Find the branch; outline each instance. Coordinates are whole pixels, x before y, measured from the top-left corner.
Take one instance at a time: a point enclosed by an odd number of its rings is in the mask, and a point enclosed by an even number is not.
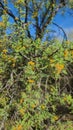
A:
[[[3,10],[5,10],[8,15],[13,18],[16,23],[20,22],[22,24],[22,28],[24,24],[26,25],[27,23],[27,17],[28,11],[28,7],[26,5],[26,12],[25,23],[22,22],[19,17],[18,19],[12,12],[12,11],[5,7],[2,3],[3,2],[0,2],[0,6],[1,6]],[[28,37],[31,38],[30,31],[28,29],[27,27]],[[27,4],[27,1],[25,1],[25,4]]]
[[[28,22],[28,6],[25,6],[26,8],[25,20],[25,24],[29,23]],[[28,37],[31,38],[31,35],[29,30],[27,26]],[[25,0],[25,5],[28,5],[27,0]]]
[[[24,55],[20,52],[18,53],[25,59],[30,60],[30,58],[25,55]]]
[[[58,10],[64,6],[64,5],[60,3],[57,7],[55,4],[56,8],[54,7],[53,6],[53,2],[50,6],[52,7],[50,7],[51,11],[49,17],[47,17],[47,19],[42,28],[43,32],[44,32],[45,28],[49,25],[52,20],[53,17],[57,14]],[[49,12],[48,11],[48,13],[49,13]],[[44,17],[44,19],[45,19],[45,18]]]
[[[63,42],[65,38],[66,42],[68,40],[67,37],[67,36],[63,28],[54,22],[51,22],[56,26],[61,30],[62,30],[62,31],[64,35],[64,37]]]
[[[56,50],[51,53],[53,54],[48,55],[49,58],[53,56],[53,55],[59,51],[59,48],[57,49]]]
[[[5,7],[2,3],[3,2],[0,2],[0,6],[1,6],[3,10],[5,10],[7,14],[13,18],[16,23],[18,22],[16,21],[20,21],[21,22],[18,17],[18,19],[17,20],[14,14],[11,12],[13,11],[11,11]]]

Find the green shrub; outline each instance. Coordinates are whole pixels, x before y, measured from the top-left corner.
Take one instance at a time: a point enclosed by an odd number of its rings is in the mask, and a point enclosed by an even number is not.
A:
[[[1,40],[0,49],[0,118],[1,124],[4,120],[5,124],[5,128],[8,130],[43,130],[48,128],[52,125],[53,125],[62,119],[62,116],[73,113],[73,99],[71,93],[70,93],[63,91],[61,92],[62,88],[66,86],[61,85],[60,81],[61,81],[62,76],[68,76],[67,68],[69,64],[73,64],[73,59],[72,61],[73,55],[73,43],[72,43],[68,41],[64,42],[64,44],[60,44],[59,41],[54,41],[54,43],[49,45],[48,42],[46,42],[42,43],[40,39],[33,41],[31,39],[25,38],[27,37],[21,38],[20,36],[16,37],[12,37],[15,35],[12,35],[11,40],[10,42],[8,36],[4,36],[4,39]]]

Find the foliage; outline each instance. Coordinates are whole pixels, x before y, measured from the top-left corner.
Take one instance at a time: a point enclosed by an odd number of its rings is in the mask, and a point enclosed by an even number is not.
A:
[[[54,129],[58,130],[60,129],[61,130],[66,130],[64,129],[68,130],[72,130],[73,128],[73,122],[69,121],[68,120],[65,124],[65,122],[61,124],[60,122],[59,124],[55,126],[51,126],[50,129],[51,130],[56,130]]]
[[[55,125],[56,125],[62,129],[66,127],[61,127],[61,122],[69,120],[73,120],[72,115],[73,117],[73,86],[72,88],[73,82],[73,42],[68,41],[68,40],[63,42],[63,44],[59,43],[61,42],[57,40],[45,41],[46,42],[41,41],[41,38],[39,34],[43,33],[41,32],[39,33],[37,29],[36,31],[37,35],[36,36],[36,40],[31,40],[33,39],[28,36],[27,38],[26,31],[29,35],[29,28],[27,20],[26,21],[25,27],[22,21],[20,17],[20,20],[19,17],[15,17],[8,9],[7,5],[7,1],[5,0],[3,5],[0,3],[2,6],[4,10],[2,17],[2,21],[0,23],[0,130],[3,127],[8,130],[44,130],[51,129],[49,130],[56,128]],[[24,1],[22,0],[16,0],[14,1],[13,1],[16,8],[21,9],[22,9]],[[9,15],[14,18],[15,23],[9,23],[9,18],[8,14]],[[54,3],[52,6],[50,3],[46,4],[45,2],[46,6],[50,5],[51,7],[50,8],[54,8],[55,10]],[[37,19],[37,13],[33,13],[33,19]],[[22,18],[24,17],[22,10],[20,10]],[[51,22],[51,18],[53,18],[49,16],[49,22]],[[36,5],[34,9],[36,9],[37,4],[35,2],[34,5]],[[46,8],[50,9],[48,7],[44,7]],[[69,123],[68,121],[68,125],[69,127]],[[64,4],[63,2],[62,7]],[[30,3],[30,1],[27,2]],[[4,6],[5,3],[6,6]],[[26,4],[25,7],[27,7]]]
[[[15,30],[10,36],[6,34],[1,35],[0,46],[0,114],[0,119],[1,125],[4,121],[5,127],[8,130],[30,130],[28,129],[35,130],[47,130],[47,126],[48,128],[64,118],[61,117],[68,115],[66,114],[73,114],[73,99],[71,94],[68,90],[66,91],[62,91],[63,88],[67,87],[59,83],[63,81],[62,76],[68,77],[68,75],[67,68],[70,63],[72,64],[73,62],[72,57],[73,59],[73,42],[71,42],[67,41],[62,44],[60,44],[60,42],[55,40],[50,42],[45,42],[43,43],[39,38],[34,41],[28,38],[23,34],[25,33],[20,33],[24,31],[17,28],[17,33]],[[15,29],[15,25],[11,25],[14,26]],[[16,34],[18,33],[19,35]]]

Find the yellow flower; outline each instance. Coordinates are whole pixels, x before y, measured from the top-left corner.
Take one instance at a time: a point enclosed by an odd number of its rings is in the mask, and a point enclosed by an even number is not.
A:
[[[33,104],[30,106],[34,109],[36,106],[37,105]]]
[[[50,88],[50,91],[53,92],[55,90],[52,88]]]
[[[56,4],[52,4],[52,7],[56,6],[54,5]]]
[[[20,101],[20,103],[21,105],[24,101],[23,97]]]
[[[0,40],[0,44],[1,43],[4,41]]]
[[[14,58],[12,58],[12,62],[15,63],[16,61],[16,59]]]
[[[67,39],[66,44],[70,44],[70,41],[68,40]]]
[[[4,70],[0,69],[0,74],[4,72],[2,71]]]
[[[19,110],[20,114],[23,115],[24,115],[24,109],[23,108]]]
[[[73,50],[71,50],[71,54],[73,55]]]
[[[4,105],[2,106],[6,105],[6,99],[4,98],[0,98],[0,104]]]
[[[67,99],[68,98],[64,97],[64,101],[67,101]]]
[[[32,66],[36,65],[35,64],[33,61],[29,61],[28,64]]]
[[[3,14],[7,14],[6,10],[3,10]]]
[[[54,61],[54,59],[50,59],[50,63],[53,63]]]
[[[8,62],[12,62],[13,63],[12,66],[15,67],[15,65],[16,59],[10,56],[8,56]]]
[[[58,120],[58,116],[54,116],[53,118],[55,121]]]
[[[64,57],[67,57],[69,52],[67,51],[69,50],[65,50],[64,53]]]
[[[20,4],[24,1],[20,0],[19,0],[15,3],[18,4]]]
[[[15,67],[15,63],[14,64],[13,62],[12,67]]]
[[[2,48],[2,44],[0,44],[0,50]]]
[[[64,65],[62,64],[57,63],[56,66],[57,69],[63,69],[64,67]]]
[[[45,105],[43,103],[41,106],[42,111],[43,110],[45,109]]]
[[[5,55],[7,53],[7,49],[5,49],[2,51]]]
[[[27,47],[24,46],[21,48],[25,49]]]
[[[15,20],[18,20],[18,17],[15,17]]]
[[[28,82],[30,83],[34,83],[35,81],[31,79],[29,79]]]
[[[5,54],[3,54],[2,57],[3,59],[7,59],[7,55]]]
[[[64,64],[59,64],[58,62],[55,66],[56,69],[58,74],[63,70],[64,66]]]
[[[21,126],[20,124],[17,128],[17,130],[23,130],[22,124]]]
[[[1,22],[0,23],[0,27],[5,27],[5,23]]]
[[[34,12],[32,18],[34,18],[39,14],[37,12]]]
[[[17,127],[13,127],[13,130],[17,130]]]

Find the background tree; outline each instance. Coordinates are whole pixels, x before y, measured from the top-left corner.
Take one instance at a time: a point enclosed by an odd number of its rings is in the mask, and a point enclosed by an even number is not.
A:
[[[72,5],[72,1],[71,0],[67,1],[69,0],[45,0],[47,1],[43,0],[10,0],[12,1],[6,0],[2,0],[0,3],[0,15],[1,15],[5,14],[4,15],[8,14],[11,18],[12,17],[15,23],[22,26],[22,27],[26,26],[27,30],[27,35],[29,38],[33,38],[34,37],[35,39],[38,38],[43,38],[46,33],[46,36],[49,36],[49,31],[48,27],[51,23],[58,27],[62,32],[63,30],[64,36],[64,37],[67,41],[67,39],[66,35],[64,31],[60,26],[53,22],[53,19],[57,13],[61,8],[65,7],[70,4],[71,5]],[[14,5],[13,6],[15,7],[15,10],[11,9],[9,9],[9,3]],[[17,14],[15,15],[14,16],[16,10]],[[33,35],[34,32],[34,36]]]

